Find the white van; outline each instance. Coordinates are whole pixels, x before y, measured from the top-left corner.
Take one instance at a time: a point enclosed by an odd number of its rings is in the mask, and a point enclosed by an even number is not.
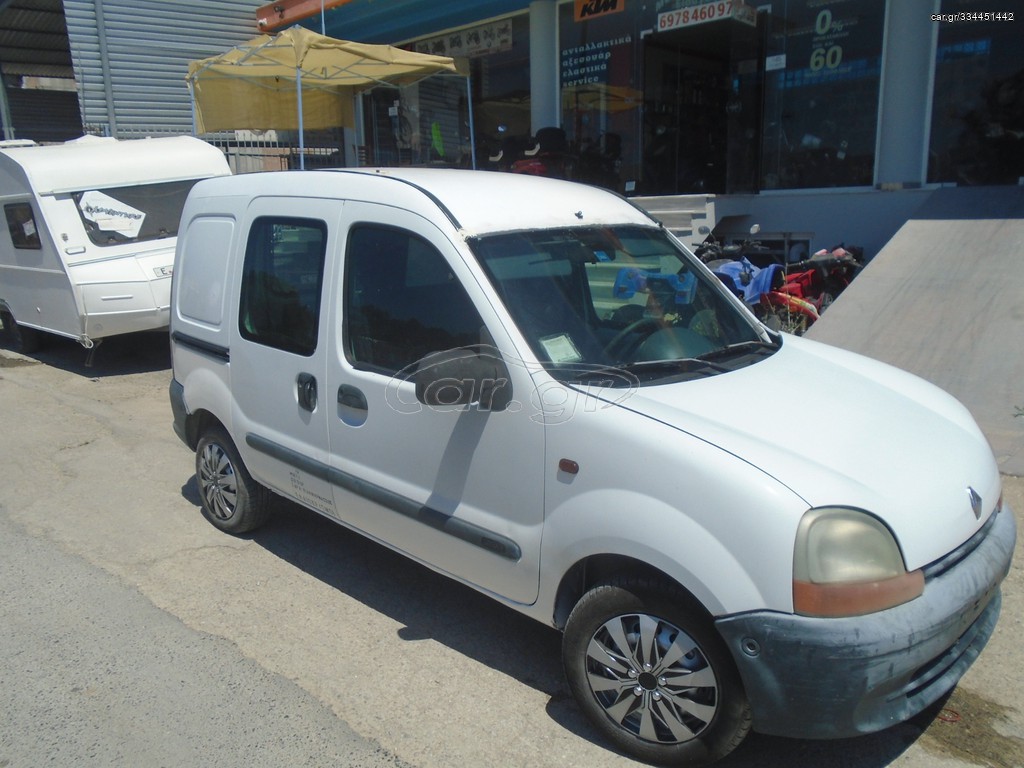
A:
[[[203,141],[185,136],[135,140],[88,137],[55,145],[36,145],[31,142],[0,142],[0,200],[7,225],[5,234],[0,235],[0,317],[5,341],[19,351],[33,351],[40,330],[74,339],[89,349],[100,339],[117,334],[167,327],[171,273],[178,221],[187,194],[195,180],[231,173],[222,152]]]
[[[570,688],[586,714],[613,743],[638,759],[692,765],[721,758],[751,730],[796,737],[846,737],[881,729],[916,714],[955,685],[994,631],[1017,531],[990,448],[966,409],[935,387],[883,364],[765,328],[665,229],[629,202],[600,189],[521,175],[433,169],[284,172],[208,180],[194,186],[183,213],[172,290],[173,377],[170,394],[176,432],[193,451],[204,516],[225,532],[249,531],[265,521],[275,494],[283,495],[564,632],[563,659]]]

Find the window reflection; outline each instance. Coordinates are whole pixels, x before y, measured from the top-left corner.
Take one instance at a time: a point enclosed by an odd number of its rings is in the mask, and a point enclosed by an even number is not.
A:
[[[1019,16],[1016,22],[979,20],[968,23],[944,23],[940,25],[936,61],[928,182],[956,183],[960,185],[1016,184],[1024,174],[1024,70],[1019,68],[1020,26]],[[985,12],[993,9],[976,0],[942,0],[942,13]]]

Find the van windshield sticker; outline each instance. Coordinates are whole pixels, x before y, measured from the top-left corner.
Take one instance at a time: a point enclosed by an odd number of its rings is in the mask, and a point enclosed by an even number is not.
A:
[[[84,217],[95,224],[102,231],[118,233],[127,237],[134,238],[139,235],[146,214],[110,196],[95,190],[82,193],[79,207]]]
[[[579,362],[583,359],[578,349],[569,336],[565,334],[558,334],[545,337],[539,340],[550,360],[555,363]]]

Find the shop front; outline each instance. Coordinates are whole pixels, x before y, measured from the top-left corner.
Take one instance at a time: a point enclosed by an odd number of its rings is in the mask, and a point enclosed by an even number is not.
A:
[[[622,135],[622,183],[624,191],[652,195],[699,193],[748,193],[762,190],[870,185],[872,181],[885,9],[885,0],[780,0],[754,8],[737,2],[676,2],[665,0],[652,4],[613,4],[616,11],[580,18],[579,3],[560,6],[560,34],[563,60],[561,84],[564,95],[582,88],[613,89],[633,95],[628,104],[582,108],[565,98],[562,123],[579,146],[590,145],[610,130]]]
[[[382,42],[470,59],[473,93],[441,81],[370,96],[365,105],[364,141],[368,162],[460,165],[506,169],[536,146],[539,133],[561,139],[547,148],[561,157],[529,166],[535,171],[566,175],[635,195],[744,194],[813,189],[917,188],[931,183],[958,184],[1015,183],[1024,173],[1023,55],[1018,47],[1020,19],[1011,14],[980,13],[981,0],[942,0],[919,12],[893,0],[775,0],[746,4],[737,0],[527,0],[475,3],[457,1],[445,6],[447,28],[431,30],[429,4],[418,0],[394,0],[386,10],[372,0],[350,0],[327,15],[327,34],[342,30],[358,40],[364,28]],[[470,130],[476,138],[477,157],[470,157]]]
[[[700,193],[751,192],[758,188],[757,176],[763,79],[761,71],[763,25],[757,12],[741,3],[707,2],[681,7],[670,3],[645,4],[622,1],[599,4],[578,1],[559,6],[560,82],[562,97],[562,126],[579,154],[583,178],[632,194],[654,195]],[[596,177],[588,170],[596,167],[602,171]]]

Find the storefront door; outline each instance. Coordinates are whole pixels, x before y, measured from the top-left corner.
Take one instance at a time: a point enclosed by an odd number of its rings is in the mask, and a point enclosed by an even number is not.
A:
[[[757,29],[728,19],[654,34],[647,36],[644,47],[644,113],[641,193],[645,194],[737,193],[757,191],[763,70]]]

